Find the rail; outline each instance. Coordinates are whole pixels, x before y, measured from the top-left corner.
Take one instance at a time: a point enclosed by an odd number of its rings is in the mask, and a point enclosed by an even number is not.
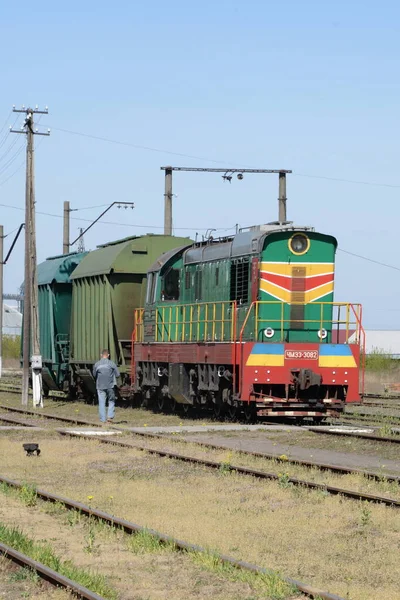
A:
[[[62,496],[36,488],[36,494],[41,500],[53,503],[62,504],[67,510],[76,510],[81,514],[111,526],[119,528],[128,534],[145,533],[153,538],[161,545],[165,544],[169,544],[179,551],[188,552],[194,552],[205,555],[209,555],[209,549],[178,539],[153,529],[139,525],[135,523]],[[221,564],[228,565],[242,571],[256,573],[262,576],[277,576],[277,572],[273,570],[263,567],[223,554],[215,554]],[[345,600],[344,598],[332,593],[322,591],[314,587],[289,577],[281,576],[282,580],[288,583],[311,598],[321,598],[321,600]],[[0,482],[12,488],[21,489],[23,485],[21,482],[15,481],[0,475]]]
[[[75,597],[85,600],[103,600],[105,599],[101,596],[78,583],[62,575],[58,572],[7,545],[0,543],[0,554],[4,556],[8,559],[23,567],[26,567],[36,572],[38,576],[47,581],[56,587],[61,587],[73,593]]]

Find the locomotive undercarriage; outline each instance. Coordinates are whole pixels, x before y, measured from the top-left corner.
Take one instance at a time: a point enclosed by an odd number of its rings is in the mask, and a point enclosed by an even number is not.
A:
[[[143,405],[165,412],[174,411],[180,406],[185,414],[197,409],[211,410],[218,419],[234,420],[238,418],[251,422],[258,416],[281,419],[286,417],[300,421],[309,417],[315,422],[320,422],[328,416],[337,417],[343,409],[346,393],[346,386],[323,386],[320,377],[307,370],[292,371],[290,384],[255,384],[250,393],[250,401],[241,400],[239,394],[234,392],[235,380],[238,381],[238,368],[235,373],[232,365],[198,364],[147,362],[139,362],[137,369],[134,391],[141,396]]]

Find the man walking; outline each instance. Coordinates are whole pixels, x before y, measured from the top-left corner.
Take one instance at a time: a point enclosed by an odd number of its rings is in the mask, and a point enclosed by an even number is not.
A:
[[[112,422],[115,414],[115,397],[114,388],[116,385],[116,380],[120,375],[117,366],[109,358],[109,351],[104,349],[101,355],[101,359],[94,365],[93,374],[96,382],[96,386],[98,397],[100,421],[104,423],[106,422]],[[106,416],[106,400],[108,402],[107,419]]]

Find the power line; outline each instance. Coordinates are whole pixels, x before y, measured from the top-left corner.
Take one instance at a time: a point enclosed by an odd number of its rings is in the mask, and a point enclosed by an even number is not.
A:
[[[182,153],[172,151],[143,145],[133,144],[132,143],[94,135],[55,127],[52,127],[54,130],[91,139],[133,148],[160,153],[166,154],[210,162],[217,164],[231,165],[238,164],[222,160],[218,160]],[[400,188],[400,185],[349,179],[336,177],[332,177],[320,175],[315,175],[300,173],[293,171],[293,176],[318,179],[332,181],[347,183],[370,186],[385,187],[397,189]],[[251,165],[242,165],[247,168],[253,168]]]
[[[12,114],[12,110],[11,110],[6,118],[6,119],[1,129],[0,130],[0,134],[1,134],[7,125],[7,124],[9,121],[9,119]]]
[[[0,141],[0,148],[2,148],[4,144],[5,144],[7,139],[9,139],[9,131],[6,131]],[[12,125],[12,128],[15,128],[14,127],[17,122],[19,118],[19,116],[17,116]],[[12,115],[12,110],[11,113]],[[4,127],[3,128],[4,130]]]
[[[332,181],[348,183],[355,184],[370,186],[386,187],[393,188],[400,188],[400,185],[392,184],[381,183],[347,179],[324,176],[312,175],[293,172],[294,176],[310,178]]]
[[[19,148],[16,151],[8,160],[5,164],[0,167],[0,175],[1,175],[7,171],[8,169],[18,157],[21,153],[24,148],[24,144],[21,144]]]
[[[7,181],[13,177],[25,164],[25,158],[14,171],[5,179],[1,182],[0,181],[0,186],[4,185]],[[41,138],[36,146],[35,151],[37,151],[43,141],[43,138]],[[16,208],[18,207],[13,207]]]
[[[0,157],[0,162],[7,156],[18,142],[20,142],[19,138],[17,137],[15,137],[10,145]]]
[[[141,228],[154,229],[163,229],[162,226],[149,225],[141,224],[131,224],[127,223],[115,222],[101,221],[102,224],[121,226]],[[60,215],[46,212],[36,211],[36,214],[56,218],[64,218]],[[202,228],[184,227],[174,227],[174,229],[181,230],[193,231],[197,231]],[[11,205],[0,203],[0,207],[4,207],[22,211],[25,209]],[[71,220],[74,220],[82,222],[92,222],[91,219],[76,217],[71,217]],[[224,232],[236,229],[236,225],[228,228],[216,228],[215,230]]]
[[[400,271],[400,267],[396,267],[396,266],[381,262],[352,252],[338,248],[338,250],[349,255],[356,257],[381,266],[395,270]]]
[[[73,131],[50,126],[53,130],[88,138],[96,140],[128,147],[165,154],[198,160],[201,160],[218,164],[232,164],[221,160],[210,159],[205,157],[201,157],[162,149],[148,146],[133,144],[131,143],[98,136],[81,132]]]

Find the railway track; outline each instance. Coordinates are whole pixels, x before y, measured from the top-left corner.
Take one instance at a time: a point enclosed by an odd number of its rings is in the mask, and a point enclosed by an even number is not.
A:
[[[400,476],[383,475],[373,472],[345,467],[337,465],[322,463],[318,463],[299,459],[289,458],[288,457],[282,458],[277,455],[240,449],[206,442],[187,440],[184,438],[179,438],[178,442],[192,444],[213,450],[221,450],[225,451],[229,450],[245,456],[250,456],[270,460],[274,460],[283,464],[289,464],[311,468],[316,468],[323,471],[327,471],[343,475],[351,474],[362,475],[370,479],[377,481],[385,480],[389,482],[400,483]],[[165,435],[146,432],[139,432],[135,431],[134,434],[147,438],[166,440]],[[173,442],[177,440],[170,438],[166,438]]]
[[[62,496],[40,489],[36,489],[36,493],[37,497],[44,501],[54,503],[62,504],[66,509],[78,511],[82,515],[101,521],[113,527],[117,527],[129,534],[144,533],[150,534],[161,544],[169,544],[175,547],[178,551],[185,552],[194,552],[202,554],[209,554],[209,550],[204,548],[157,531],[140,525],[96,509],[84,504]],[[288,577],[282,577],[282,579],[302,593],[311,598],[317,598],[323,600],[346,600],[335,594],[322,591],[299,581]],[[224,564],[228,564],[238,569],[255,573],[262,575],[276,575],[275,571],[222,554],[217,557]],[[19,489],[23,487],[22,483],[15,481],[0,475],[0,482],[14,488]],[[103,600],[99,595],[85,596],[78,597],[92,599]]]
[[[17,551],[11,547],[0,542],[0,553],[8,559],[20,566],[28,568],[37,573],[37,575],[51,584],[55,587],[61,587],[74,594],[74,596],[83,600],[103,600],[105,599],[87,588],[51,569],[45,565],[32,559],[28,556]]]
[[[241,454],[255,457],[279,461],[286,464],[290,464],[328,471],[343,475],[350,474],[360,474],[370,479],[378,481],[385,480],[391,482],[400,483],[400,477],[379,474],[372,472],[335,465],[288,458],[281,459],[276,455],[258,452],[229,448],[225,446],[202,442],[192,442],[180,437],[179,442],[190,443],[213,450],[232,450]],[[51,420],[56,420],[70,424],[94,427],[100,427],[99,423],[94,423],[80,419],[62,417],[48,413],[40,413],[41,417]],[[131,447],[146,451],[155,453],[159,452],[164,457],[166,452],[123,442],[97,438],[103,443],[109,443],[123,447]],[[153,439],[166,440],[165,436],[160,434],[145,432],[139,432],[135,431],[130,433],[149,439]],[[25,414],[38,416],[38,412],[15,408],[7,407],[0,405],[0,409],[4,408],[10,411]],[[373,436],[367,435],[368,439],[388,440],[393,442],[392,438],[382,438],[379,436]],[[328,430],[321,430],[318,428],[310,428],[310,430],[319,433],[334,433]],[[93,439],[93,436],[85,436],[82,434],[68,434],[87,439]],[[23,421],[11,419],[6,419],[11,423],[23,425]],[[57,432],[65,436],[69,433],[58,428]],[[113,426],[110,428],[119,431],[124,431],[124,429]],[[170,453],[171,457],[184,456],[174,453]],[[223,463],[214,463],[220,468]],[[236,467],[235,470],[240,469],[246,469],[243,467]],[[175,440],[169,437],[169,441],[174,442]],[[350,434],[360,437],[361,434]],[[400,441],[400,435],[398,440],[394,439],[395,442]],[[34,427],[34,425],[29,424],[28,427]],[[189,460],[201,460],[192,458]],[[5,420],[2,416],[0,420]]]
[[[120,441],[100,438],[96,438],[101,444],[111,444],[116,446],[138,450],[163,457],[203,466],[216,470],[227,470],[246,476],[254,477],[259,479],[280,481],[280,477],[277,474],[232,464],[204,459],[173,452],[138,445]],[[367,494],[334,486],[319,484],[314,482],[293,477],[288,477],[284,480],[290,484],[335,495],[341,495],[347,498],[382,504],[396,508],[400,508],[400,501],[395,499],[377,495]],[[87,439],[93,439],[93,436],[61,430],[56,430],[62,435]]]

